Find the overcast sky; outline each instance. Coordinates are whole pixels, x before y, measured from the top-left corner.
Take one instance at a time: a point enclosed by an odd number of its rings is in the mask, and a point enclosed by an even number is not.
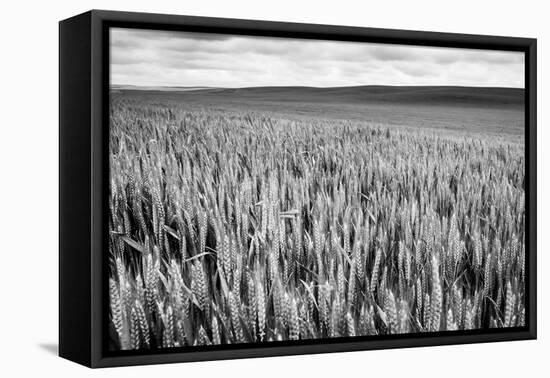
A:
[[[319,87],[369,85],[449,85],[472,86],[524,87],[524,58],[522,53],[497,51],[423,47],[381,44],[256,37],[114,28],[111,32],[111,84],[153,86],[203,86],[226,87],[275,86],[315,86]]]

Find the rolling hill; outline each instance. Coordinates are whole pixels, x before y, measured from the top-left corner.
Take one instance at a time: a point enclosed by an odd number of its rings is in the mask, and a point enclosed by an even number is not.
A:
[[[407,127],[444,129],[448,129],[496,134],[510,134],[521,136],[524,132],[524,89],[506,88],[432,86],[365,86],[320,88],[316,87],[258,87],[236,88],[174,87],[141,87],[119,86],[112,88],[111,95],[136,101],[188,109],[197,107],[219,112],[257,112],[274,117],[320,119],[337,119]]]
[[[276,87],[216,88],[192,87],[141,87],[119,86],[117,90],[122,91],[165,92],[169,97],[180,96],[206,97],[214,99],[224,99],[239,100],[249,102],[267,101],[282,102],[333,103],[362,104],[376,103],[395,104],[403,104],[486,107],[523,107],[524,101],[524,90],[519,88],[458,87],[454,86],[369,86],[335,87],[322,88],[318,87]]]

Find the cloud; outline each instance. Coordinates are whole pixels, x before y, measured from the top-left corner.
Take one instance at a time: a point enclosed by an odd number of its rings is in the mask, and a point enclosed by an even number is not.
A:
[[[454,85],[524,87],[524,57],[522,53],[498,51],[442,48],[331,41],[292,39],[181,32],[113,28],[111,32],[111,84],[238,87],[290,85],[313,86],[388,85]]]

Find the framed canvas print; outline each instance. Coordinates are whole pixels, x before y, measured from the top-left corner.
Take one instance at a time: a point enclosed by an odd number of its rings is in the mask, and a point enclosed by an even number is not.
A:
[[[100,11],[92,11],[60,22],[60,356],[91,367],[158,363],[529,339],[536,338],[536,43],[534,39]]]

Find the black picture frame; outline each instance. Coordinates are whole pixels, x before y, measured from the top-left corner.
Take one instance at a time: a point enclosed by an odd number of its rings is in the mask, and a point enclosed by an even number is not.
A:
[[[59,356],[90,367],[101,367],[288,355],[489,342],[535,339],[537,326],[536,265],[536,68],[536,39],[320,25],[213,18],[93,10],[59,22],[59,216]],[[527,326],[517,328],[380,336],[255,344],[226,345],[145,352],[109,352],[106,346],[107,314],[104,310],[107,297],[107,286],[105,260],[107,236],[106,225],[108,182],[108,159],[107,155],[108,131],[109,70],[108,27],[120,27],[186,31],[344,41],[372,42],[411,45],[517,51],[525,53],[525,69],[526,215],[527,228],[526,245],[526,312]]]

